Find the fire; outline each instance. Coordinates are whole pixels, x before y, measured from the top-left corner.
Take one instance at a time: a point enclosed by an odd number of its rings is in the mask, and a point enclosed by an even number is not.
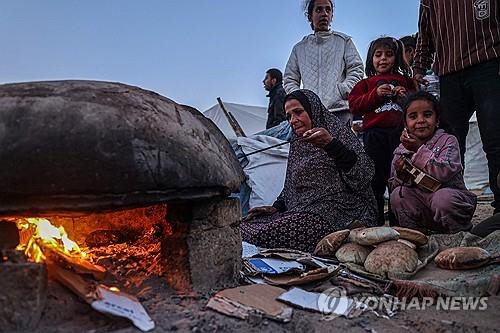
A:
[[[81,250],[77,243],[71,240],[63,226],[58,227],[54,226],[48,219],[42,218],[26,218],[17,220],[17,223],[20,230],[32,234],[26,244],[21,244],[19,249],[24,251],[27,256],[36,262],[44,261],[46,258],[43,252],[43,247],[49,248],[52,250],[63,253],[69,256],[74,257],[86,258],[86,253]]]

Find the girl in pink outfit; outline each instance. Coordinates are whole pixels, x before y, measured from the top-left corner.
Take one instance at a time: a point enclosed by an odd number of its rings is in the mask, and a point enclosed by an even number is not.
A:
[[[446,133],[438,128],[439,110],[439,103],[433,96],[428,93],[421,91],[409,96],[403,108],[403,113],[405,128],[400,138],[401,143],[394,153],[394,158],[392,164],[390,184],[392,191],[390,196],[392,209],[398,220],[400,226],[416,229],[425,232],[455,233],[468,230],[472,227],[471,221],[476,205],[476,196],[467,190],[464,183],[462,166],[458,141],[455,136]],[[402,157],[408,157],[414,166],[440,181],[441,187],[435,192],[429,192],[405,180]]]

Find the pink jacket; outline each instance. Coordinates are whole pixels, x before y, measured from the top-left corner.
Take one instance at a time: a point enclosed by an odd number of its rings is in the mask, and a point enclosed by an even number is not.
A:
[[[408,150],[401,144],[395,149],[391,169],[391,176],[389,183],[392,189],[402,185],[402,181],[396,177],[394,164],[402,155],[411,156],[411,160],[414,165],[440,181],[442,184],[442,188],[447,187],[466,190],[463,175],[463,170],[458,142],[455,136],[445,133],[441,128],[435,132],[433,137],[419,148],[417,152],[414,153]]]

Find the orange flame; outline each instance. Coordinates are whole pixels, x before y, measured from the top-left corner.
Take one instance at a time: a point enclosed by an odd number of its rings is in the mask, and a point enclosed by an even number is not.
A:
[[[48,219],[42,218],[28,218],[17,220],[17,224],[20,230],[31,230],[32,234],[27,243],[19,246],[18,250],[24,250],[25,254],[35,262],[40,262],[46,259],[42,249],[39,244],[40,241],[44,246],[63,253],[70,256],[75,256],[83,258],[87,257],[86,253],[81,250],[77,243],[69,239],[69,238],[63,226],[55,227]]]

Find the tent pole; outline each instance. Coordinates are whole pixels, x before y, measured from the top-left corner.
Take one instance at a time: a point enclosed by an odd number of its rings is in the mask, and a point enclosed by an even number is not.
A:
[[[243,130],[235,118],[231,113],[227,111],[220,97],[217,97],[217,100],[227,119],[237,137],[246,137],[246,136]]]

